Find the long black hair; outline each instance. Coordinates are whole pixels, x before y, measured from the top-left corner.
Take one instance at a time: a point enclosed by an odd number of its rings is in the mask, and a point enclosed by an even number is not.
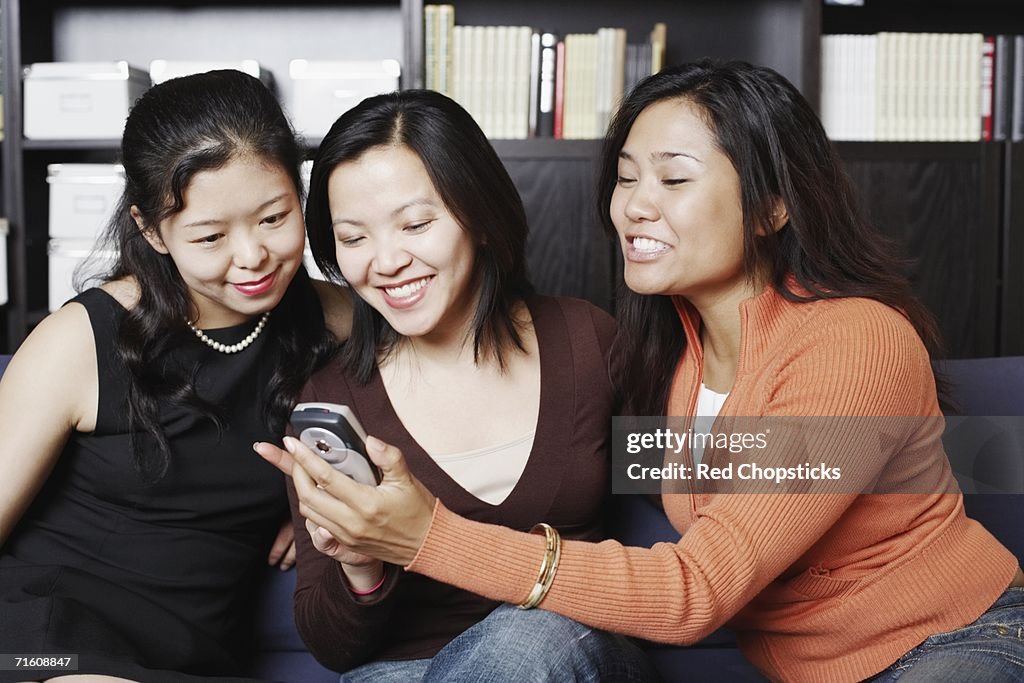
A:
[[[915,297],[905,273],[907,264],[894,256],[899,250],[866,222],[860,210],[846,172],[812,107],[792,84],[772,69],[738,61],[720,62],[705,60],[666,69],[640,82],[623,103],[611,123],[603,147],[598,190],[598,214],[610,235],[616,235],[610,212],[620,152],[636,117],[650,105],[667,100],[686,100],[699,108],[721,151],[728,157],[739,176],[743,219],[745,272],[752,282],[761,278],[788,300],[801,302],[827,298],[864,297],[882,302],[904,313],[932,353],[939,351],[939,337],[932,315]],[[670,296],[624,292],[618,309],[619,333],[613,348],[613,369],[622,392],[623,411],[635,415],[663,415],[674,370],[686,341]],[[763,237],[757,235],[757,225],[774,225],[772,213],[780,198],[788,212],[788,222],[778,231]],[[789,276],[809,295],[802,295],[786,287]]]
[[[121,146],[121,158],[125,172],[125,190],[103,238],[119,255],[104,280],[135,279],[140,299],[119,324],[113,347],[129,371],[128,422],[136,468],[150,481],[162,478],[170,463],[171,448],[160,424],[159,400],[195,407],[222,428],[221,411],[197,395],[194,380],[197,368],[177,369],[165,361],[167,353],[191,337],[183,321],[192,317],[189,291],[171,257],[153,250],[142,231],[159,231],[161,222],[184,209],[184,194],[196,173],[221,168],[240,155],[252,155],[287,172],[301,198],[302,188],[298,169],[301,155],[293,132],[275,97],[259,80],[238,71],[221,70],[169,80],[148,90],[134,105],[127,120]],[[304,268],[300,267],[265,329],[273,371],[262,412],[270,430],[282,433],[290,410],[307,378],[334,347],[325,325],[319,299]],[[133,205],[142,216],[142,230],[129,213]],[[147,435],[157,448],[146,447],[142,436]]]
[[[307,234],[313,257],[324,274],[337,281],[343,280],[337,262],[328,193],[328,178],[339,164],[356,160],[370,149],[404,145],[418,156],[446,207],[474,244],[474,281],[481,291],[472,323],[474,336],[474,359],[491,353],[504,368],[503,351],[511,346],[523,349],[514,314],[515,303],[533,291],[526,274],[525,247],[529,228],[521,198],[499,157],[471,116],[452,99],[430,90],[409,90],[371,97],[339,117],[321,143],[313,164],[306,213]],[[367,381],[378,361],[394,348],[400,336],[374,308],[355,296],[352,338],[341,351],[340,362],[361,381]]]

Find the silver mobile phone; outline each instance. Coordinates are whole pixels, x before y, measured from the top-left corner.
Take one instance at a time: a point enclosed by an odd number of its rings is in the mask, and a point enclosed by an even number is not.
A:
[[[366,434],[349,406],[329,403],[300,403],[293,410],[290,420],[291,425],[301,442],[336,469],[358,482],[369,485],[379,484],[381,480],[380,470],[370,460],[366,454],[365,446]]]

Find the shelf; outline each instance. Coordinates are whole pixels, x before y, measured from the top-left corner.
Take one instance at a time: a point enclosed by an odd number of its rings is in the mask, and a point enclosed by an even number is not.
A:
[[[604,139],[570,140],[547,138],[533,138],[522,140],[499,139],[489,141],[502,159],[528,160],[533,159],[543,160],[554,159],[598,159]],[[301,148],[305,150],[308,159],[313,159],[323,138],[300,137],[299,142]],[[35,149],[94,149],[87,147],[38,147]]]
[[[583,140],[567,140],[547,138],[535,138],[523,140],[491,140],[491,143],[502,159],[598,159],[603,139]]]
[[[961,354],[1024,353],[1024,272],[1020,257],[1024,249],[1024,144],[993,142],[839,142],[835,145],[875,222],[886,225],[921,265],[913,272],[954,347]],[[145,66],[154,58],[186,59],[204,56],[209,45],[225,59],[258,57],[277,77],[279,98],[289,104],[288,61],[300,53],[311,59],[339,59],[339,45],[351,54],[402,56],[404,89],[422,84],[423,0],[299,0],[295,4],[262,0],[162,0],[154,5],[136,0],[3,0],[2,56],[7,73],[19,74],[23,64],[39,61],[96,61],[123,59]],[[1024,33],[1024,13],[1015,12],[1021,0],[872,0],[860,8],[822,6],[821,0],[734,0],[718,3],[654,0],[625,9],[622,2],[558,3],[542,0],[496,3],[486,0],[458,0],[455,21],[462,25],[528,24],[564,35],[613,25],[627,28],[631,43],[644,40],[656,20],[668,23],[667,61],[674,64],[703,56],[744,59],[773,67],[796,84],[813,104],[819,101],[821,33],[875,33],[879,31],[980,31],[986,33]],[[531,274],[552,292],[610,302],[618,275],[605,242],[597,237],[592,196],[603,140],[491,140],[521,193],[531,226]],[[6,143],[1,143],[0,200],[13,228],[8,242],[12,303],[0,308],[0,343],[10,352],[46,314],[44,296],[46,281],[47,189],[44,166],[53,161],[113,162],[120,148],[119,140],[23,140],[21,88],[5,92]],[[300,141],[308,156],[319,147],[320,138]]]
[[[203,0],[161,0],[157,5],[178,9],[187,9],[210,6],[229,8],[249,9],[253,7],[260,8],[278,8],[283,4],[278,0],[217,0],[213,2],[207,2]],[[45,1],[37,3],[44,6],[49,5],[49,9],[61,9],[79,7],[91,7],[99,5],[106,7],[136,9],[145,4],[135,0],[104,0],[100,3],[93,0],[61,0],[57,2]],[[290,4],[301,7],[333,7],[350,5],[367,6],[374,7],[379,6],[390,7],[396,5],[398,0],[360,0],[356,2],[338,2],[338,0],[302,0]]]
[[[975,160],[982,155],[986,147],[999,146],[1001,142],[929,142],[837,141],[835,143],[842,159],[846,161],[890,161],[897,160],[930,161]]]
[[[933,160],[938,161],[977,160],[986,148],[993,148],[1004,144],[1000,142],[929,142],[835,141],[841,157],[847,161]],[[536,138],[524,140],[490,140],[492,144],[502,159],[598,159],[604,139],[582,140],[565,140],[546,138]]]
[[[872,34],[882,31],[919,32],[945,32],[958,33],[971,32],[1016,34],[1024,31],[1024,15],[1019,10],[1020,0],[973,0],[969,3],[958,0],[877,0],[861,6],[824,6],[822,14],[822,34],[850,33],[857,34]]]
[[[599,155],[603,139],[583,140],[566,140],[546,138],[535,138],[524,140],[494,140],[490,141],[502,158],[526,159],[533,158],[543,159],[556,158],[585,159],[595,158]],[[120,147],[120,140],[107,139],[89,140],[35,140],[25,139],[22,148],[27,151],[118,151]],[[318,138],[300,138],[300,145],[311,153],[315,152],[322,140]]]
[[[818,98],[815,80],[817,72],[816,48],[812,48],[813,36],[818,30],[816,17],[821,0],[730,0],[726,2],[708,2],[701,0],[682,0],[629,4],[616,0],[594,0],[590,2],[552,2],[548,0],[524,0],[502,3],[491,0],[458,0],[454,3],[456,25],[528,25],[562,34],[595,31],[602,27],[621,27],[627,29],[629,42],[645,41],[655,22],[667,23],[666,64],[676,64],[701,58],[742,59],[771,66],[788,78],[813,102]]]
[[[113,151],[119,151],[121,141],[117,139],[71,140],[40,140],[24,139],[22,145],[26,151],[53,151],[76,150]]]

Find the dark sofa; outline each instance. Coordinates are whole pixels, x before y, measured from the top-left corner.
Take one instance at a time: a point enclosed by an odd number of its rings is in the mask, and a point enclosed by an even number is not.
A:
[[[257,639],[252,674],[262,678],[290,683],[325,683],[337,680],[337,675],[320,666],[306,650],[294,627],[291,603],[295,572],[269,571],[257,608]],[[1024,416],[1024,357],[944,361],[936,367],[950,382],[953,398],[960,414],[980,416]],[[708,682],[725,680],[741,682],[766,680],[737,652],[733,636],[723,628],[696,646],[683,648],[648,643],[644,646],[666,681]],[[659,509],[645,498],[636,496],[615,496],[610,506],[611,534],[628,545],[649,546],[658,541],[674,541],[679,537]],[[980,521],[1020,558],[1024,558],[1024,529],[1019,522],[1024,516],[1024,495],[974,493],[965,496],[965,505],[970,516]],[[1009,447],[1024,460],[1024,429],[1021,420],[1015,432],[1006,435],[994,446],[1004,450]],[[7,364],[9,356],[0,356],[0,375]]]

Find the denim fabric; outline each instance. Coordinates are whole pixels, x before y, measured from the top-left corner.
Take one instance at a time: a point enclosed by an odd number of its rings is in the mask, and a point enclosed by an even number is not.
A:
[[[456,637],[431,659],[372,662],[341,675],[340,683],[395,683],[399,681],[450,682],[485,682],[498,681],[540,683],[547,681],[610,682],[643,682],[660,680],[643,652],[626,638],[590,628],[564,617],[541,609],[521,610],[509,605],[502,605],[495,609],[488,617]]]
[[[415,660],[387,661],[377,661],[360,666],[341,675],[338,683],[404,683],[421,681],[431,664],[432,659],[419,659]]]
[[[920,683],[938,681],[945,683],[1018,683],[1024,680],[1024,588],[1010,588],[976,621],[956,630],[931,636],[898,660],[893,665],[870,680],[876,683]]]

